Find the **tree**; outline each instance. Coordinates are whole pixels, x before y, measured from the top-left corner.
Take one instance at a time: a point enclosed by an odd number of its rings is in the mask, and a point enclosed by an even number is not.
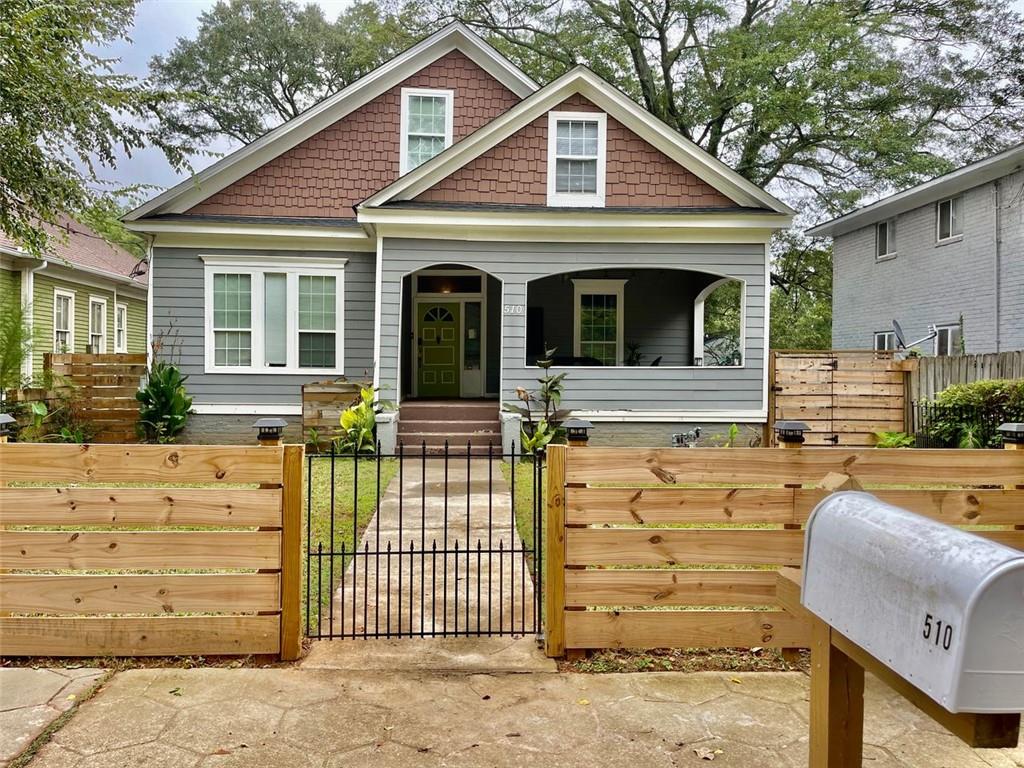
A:
[[[435,19],[457,18],[480,31],[542,82],[581,62],[591,67],[681,133],[758,185],[819,214],[848,210],[860,196],[913,183],[1018,140],[1024,128],[1024,20],[1002,0],[743,0],[432,0]]]
[[[132,77],[114,72],[115,62],[91,52],[125,36],[134,16],[135,0],[3,0],[0,9],[0,228],[36,257],[44,254],[49,237],[42,223],[55,223],[60,213],[77,216],[95,199],[95,188],[103,184],[98,170],[115,167],[119,150],[126,155],[150,145],[160,148],[175,169],[185,168],[188,148],[165,137],[156,124],[170,95]]]
[[[311,4],[301,7],[290,0],[223,0],[201,15],[196,39],[180,39],[169,55],[153,57],[150,66],[153,80],[171,90],[203,93],[202,100],[183,99],[174,106],[165,123],[168,135],[206,145],[222,137],[247,143],[351,83],[394,56],[411,42],[408,21],[382,11],[375,2],[356,2],[331,23],[319,7]]]
[[[832,250],[818,243],[810,243],[791,231],[776,238],[773,250],[773,264],[770,329],[769,333],[770,347],[780,349],[827,349],[831,347],[832,305]]]

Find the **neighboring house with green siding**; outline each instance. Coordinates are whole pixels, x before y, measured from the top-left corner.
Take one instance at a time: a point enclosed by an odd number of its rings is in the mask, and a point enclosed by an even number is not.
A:
[[[13,240],[0,231],[0,306],[21,305],[27,309],[33,335],[32,355],[25,363],[23,374],[27,379],[42,372],[44,352],[143,353],[147,352],[147,278],[134,255],[109,243],[85,225],[68,218],[61,221],[59,227],[50,228],[51,250],[44,259],[38,259],[23,252]]]

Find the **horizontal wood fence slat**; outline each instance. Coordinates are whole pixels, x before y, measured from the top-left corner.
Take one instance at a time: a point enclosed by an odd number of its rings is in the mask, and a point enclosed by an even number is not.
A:
[[[0,444],[0,604],[0,651],[6,656],[44,656],[274,654],[295,660],[301,652],[300,621],[303,446],[96,445]],[[105,483],[124,483],[128,487],[98,487]]]
[[[100,617],[22,617],[0,618],[0,636],[3,640],[3,653],[12,656],[142,656],[276,654],[280,649],[279,616],[273,615],[238,616],[116,617],[112,618]]]
[[[598,488],[567,488],[566,499],[566,521],[570,524],[611,524],[615,525],[689,523],[789,523],[798,522],[794,518],[794,489],[722,488]]]
[[[25,531],[5,531],[0,544],[0,569],[213,569],[224,568],[251,569],[272,569],[281,567],[280,532],[219,531],[101,532],[95,531],[71,532]]]
[[[546,652],[555,657],[568,649],[686,647],[808,647],[811,638],[801,616],[789,610],[775,578],[778,566],[801,566],[805,525],[815,506],[834,488],[865,486],[884,501],[1024,551],[1024,452],[999,450],[899,450],[802,447],[798,449],[630,449],[560,446],[549,450],[547,580],[545,584]]]
[[[102,488],[80,487],[43,488],[35,487],[0,487],[0,525],[52,525],[56,526],[85,525],[132,526],[149,525],[172,526],[232,526],[275,527],[281,524],[281,489],[234,488],[228,493],[213,494],[209,489],[187,488]]]
[[[280,578],[278,573],[230,573],[226,574],[93,575],[7,574],[0,583],[0,604],[8,612],[48,614],[52,615],[208,613],[228,613],[271,612],[279,608]]]
[[[644,570],[573,570],[565,571],[566,606],[602,605],[607,606],[688,606],[704,605],[762,606],[775,604],[776,576],[775,571],[715,570],[670,570],[666,569]]]
[[[802,557],[803,533],[798,530],[696,529],[569,528],[566,532],[566,565],[650,565],[705,564],[755,565],[762,564],[799,565]]]
[[[282,449],[277,447],[239,446],[114,445],[36,444],[0,443],[0,482],[17,480],[53,483],[80,482],[248,483],[281,483]]]
[[[715,647],[796,647],[806,644],[809,637],[809,626],[805,621],[782,611],[670,611],[567,611],[565,615],[566,647],[589,649],[614,648]]]
[[[593,448],[569,448],[566,479],[569,484],[584,483],[628,484],[745,483],[783,484],[790,483],[816,483],[831,471],[843,471],[854,475],[863,483],[891,484],[1010,485],[1024,484],[1024,462],[1011,451],[942,449],[926,450],[889,449],[805,449],[800,452],[754,448],[708,449],[661,449]]]

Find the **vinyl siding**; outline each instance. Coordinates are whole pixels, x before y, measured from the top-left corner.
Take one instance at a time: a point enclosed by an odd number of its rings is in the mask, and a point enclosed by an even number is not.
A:
[[[336,258],[348,260],[344,268],[344,376],[354,380],[370,379],[372,371],[375,254],[362,252],[280,251],[159,248],[155,248],[152,275],[154,340],[161,345],[160,355],[179,364],[183,372],[190,376],[187,386],[197,405],[220,404],[299,405],[301,401],[301,385],[307,382],[326,379],[327,375],[235,373],[205,373],[204,293],[204,264],[199,255],[249,255],[272,266],[278,257]]]
[[[931,203],[896,217],[896,258],[875,261],[875,224],[837,237],[834,243],[834,283],[833,346],[840,348],[871,348],[875,331],[889,331],[893,318],[899,321],[909,341],[926,336],[928,325],[956,324],[963,316],[965,350],[971,354],[1024,348],[1024,197],[1019,193],[1024,186],[1024,170],[965,192],[963,237],[944,243],[936,243],[936,204]],[[1001,241],[1001,264],[996,263],[997,227]],[[934,352],[931,340],[920,348],[925,355]],[[996,216],[996,184],[1002,208]]]
[[[112,289],[80,284],[67,279],[57,278],[43,270],[35,273],[33,280],[33,313],[36,342],[33,355],[33,372],[38,375],[42,370],[44,353],[53,351],[53,311],[54,289],[60,289],[74,293],[74,353],[84,353],[89,342],[89,298],[93,296],[105,299],[107,303],[106,314],[106,352],[111,353],[115,352],[114,327],[114,303],[124,303],[129,305],[129,325],[128,352],[146,352],[146,338],[145,301],[116,292]]]
[[[470,242],[433,240],[385,239],[383,249],[380,384],[394,389],[399,379],[401,296],[402,276],[430,265],[448,263],[478,267],[502,281],[502,305],[526,305],[528,281],[563,272],[627,267],[686,270],[729,276],[746,282],[745,366],[733,368],[563,368],[568,374],[564,407],[582,410],[747,410],[764,408],[765,249],[762,245],[730,244],[611,244]],[[535,387],[541,370],[526,364],[526,316],[512,314],[502,317],[501,399],[513,400],[515,386]],[[689,292],[675,301],[693,306]]]
[[[19,304],[21,299],[21,272],[0,268],[0,306],[15,306]]]

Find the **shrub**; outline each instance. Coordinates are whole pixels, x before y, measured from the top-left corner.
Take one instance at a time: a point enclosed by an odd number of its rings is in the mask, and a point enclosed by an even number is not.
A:
[[[915,444],[915,438],[903,432],[895,431],[876,431],[876,448],[912,448]]]
[[[22,382],[22,368],[25,360],[31,352],[32,334],[27,307],[14,300],[0,302],[0,393],[18,387]]]
[[[193,399],[188,396],[184,384],[188,377],[181,374],[180,370],[173,364],[161,361],[154,361],[149,371],[146,386],[135,394],[140,404],[139,426],[149,440],[161,443],[173,442],[186,425]]]
[[[1007,380],[993,379],[954,385],[939,393],[932,402],[923,404],[926,420],[923,431],[927,437],[945,446],[964,448],[998,448],[1001,444],[1001,437],[996,430],[1000,423],[1024,421],[1024,380]]]
[[[335,444],[338,451],[345,453],[373,453],[376,449],[375,437],[376,419],[377,412],[383,410],[383,404],[375,404],[375,394],[373,388],[361,388],[359,401],[342,412],[340,419],[342,434],[336,439]]]

